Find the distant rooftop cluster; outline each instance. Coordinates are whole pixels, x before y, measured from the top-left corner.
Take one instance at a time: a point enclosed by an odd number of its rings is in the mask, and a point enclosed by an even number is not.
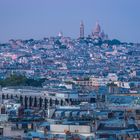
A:
[[[140,137],[140,44],[122,42],[116,39],[110,40],[106,34],[101,29],[101,28],[98,22],[90,35],[85,37],[84,24],[82,21],[80,27],[80,33],[77,39],[65,37],[61,31],[56,37],[46,37],[40,40],[28,39],[30,40],[13,39],[6,43],[0,45],[0,127],[0,139],[9,140],[134,140],[138,140]]]

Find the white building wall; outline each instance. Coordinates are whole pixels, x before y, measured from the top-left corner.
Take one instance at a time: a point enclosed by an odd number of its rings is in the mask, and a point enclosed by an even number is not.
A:
[[[77,132],[80,133],[90,133],[91,131],[91,127],[90,126],[82,125],[67,125],[55,124],[51,124],[50,127],[50,131],[54,132],[63,133],[66,131],[69,131],[73,133]]]

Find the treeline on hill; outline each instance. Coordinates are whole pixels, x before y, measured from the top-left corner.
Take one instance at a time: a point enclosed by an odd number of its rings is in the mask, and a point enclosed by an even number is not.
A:
[[[104,43],[110,45],[110,46],[115,45],[127,44],[125,42],[121,42],[121,41],[117,39],[107,40],[103,40],[100,38],[99,37],[97,43],[95,40],[96,40],[98,39],[92,39],[89,37],[85,38],[87,39],[81,39],[79,40],[81,44],[82,43],[88,43],[86,44],[91,43],[93,43],[92,41],[94,40],[95,42],[94,43],[94,45],[99,45],[100,46]],[[132,44],[134,43],[129,43]]]
[[[11,75],[5,79],[0,79],[0,84],[2,87],[13,86],[29,86],[38,87],[42,87],[42,83],[45,82],[45,79],[36,79],[38,80],[27,78],[26,76],[18,75]]]

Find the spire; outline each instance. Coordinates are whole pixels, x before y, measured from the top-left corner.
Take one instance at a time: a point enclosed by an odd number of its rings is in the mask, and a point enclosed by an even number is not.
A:
[[[79,27],[84,26],[84,24],[82,20],[81,20],[80,25],[81,26]]]

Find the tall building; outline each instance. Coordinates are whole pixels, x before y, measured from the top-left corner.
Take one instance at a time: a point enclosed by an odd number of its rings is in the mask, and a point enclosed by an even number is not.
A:
[[[84,38],[84,26],[83,21],[81,21],[80,26],[80,38]]]
[[[100,36],[101,30],[101,28],[98,22],[96,22],[96,25],[92,33],[93,37],[95,37],[95,38]]]
[[[99,23],[97,22],[96,21],[96,25],[92,32],[92,38],[97,39],[99,38],[103,40],[108,40],[108,35],[103,32],[105,31],[101,30],[101,27]]]

